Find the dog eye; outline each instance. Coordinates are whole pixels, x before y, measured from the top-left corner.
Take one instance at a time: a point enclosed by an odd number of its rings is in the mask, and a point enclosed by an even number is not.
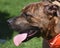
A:
[[[31,22],[31,19],[32,15],[25,13],[23,13],[23,17],[28,21]]]
[[[23,16],[29,17],[27,16],[32,16],[32,15],[27,13],[23,13],[25,15]]]

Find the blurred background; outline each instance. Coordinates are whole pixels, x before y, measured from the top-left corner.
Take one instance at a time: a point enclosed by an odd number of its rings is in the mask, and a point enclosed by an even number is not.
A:
[[[17,34],[19,33],[15,31],[14,32],[11,28],[10,29],[8,24],[7,21],[8,19],[12,17],[17,16],[19,15],[23,7],[29,4],[29,3],[38,2],[41,0],[0,0],[0,48],[42,48],[42,38],[39,38],[35,37],[28,41],[21,44],[20,46],[16,47],[13,43],[13,37]]]

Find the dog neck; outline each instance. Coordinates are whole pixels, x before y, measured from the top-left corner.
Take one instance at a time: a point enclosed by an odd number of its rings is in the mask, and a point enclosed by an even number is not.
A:
[[[56,18],[57,17],[52,17],[54,18],[51,18],[46,31],[46,39],[49,40],[56,36],[58,33],[55,32],[55,27],[58,22]]]

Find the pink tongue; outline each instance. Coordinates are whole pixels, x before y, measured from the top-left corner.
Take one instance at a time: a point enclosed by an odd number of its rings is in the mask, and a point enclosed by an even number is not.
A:
[[[14,44],[17,46],[19,46],[22,42],[23,41],[27,38],[27,33],[22,33],[24,34],[19,34],[14,37],[13,40]]]

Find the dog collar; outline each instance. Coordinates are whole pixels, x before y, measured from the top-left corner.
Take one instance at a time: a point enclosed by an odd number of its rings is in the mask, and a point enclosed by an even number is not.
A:
[[[52,39],[48,41],[51,48],[59,48],[60,44],[60,34],[59,34]]]

